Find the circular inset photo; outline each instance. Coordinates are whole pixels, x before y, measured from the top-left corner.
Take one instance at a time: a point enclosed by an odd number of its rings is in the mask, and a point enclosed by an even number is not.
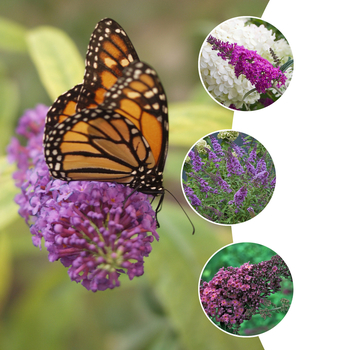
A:
[[[224,225],[230,225],[244,222],[258,215],[268,204],[273,194],[276,182],[276,172],[271,156],[261,143],[247,134],[231,130],[222,130],[206,136],[195,144],[188,153],[184,161],[182,171],[182,187],[186,198],[190,206],[201,216],[211,222]]]
[[[215,326],[229,334],[246,337],[259,335],[273,328],[284,318],[290,307],[293,295],[293,282],[291,274],[284,260],[272,250],[262,245],[253,243],[239,243],[226,246],[214,254],[208,261],[202,271],[199,284],[199,297],[202,308],[207,317]]]
[[[245,111],[253,111],[269,106],[278,100],[285,92],[290,83],[293,72],[293,56],[289,43],[280,31],[270,24],[258,18],[250,17],[238,17],[226,21],[217,26],[206,38],[201,48],[199,56],[199,71],[202,84],[213,99],[220,104],[230,109]]]

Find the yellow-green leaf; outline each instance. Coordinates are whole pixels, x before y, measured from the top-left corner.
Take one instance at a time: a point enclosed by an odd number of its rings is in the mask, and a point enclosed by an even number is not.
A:
[[[29,31],[27,37],[28,46],[31,57],[38,71],[43,84],[53,101],[61,94],[82,81],[84,72],[84,62],[77,48],[74,43],[65,32],[53,27],[43,26]]]
[[[0,287],[0,313],[3,308],[8,296],[9,291],[11,286],[11,272],[12,268],[11,261],[11,251],[8,237],[6,232],[1,232],[0,235],[0,282],[1,280]]]
[[[0,78],[0,128],[1,132],[0,145],[0,155],[5,154],[5,149],[9,141],[12,131],[14,127],[16,115],[17,110],[19,101],[19,93],[17,85],[9,79],[5,78]]]
[[[231,129],[233,120],[233,112],[225,108],[215,104],[207,104],[188,102],[172,104],[169,108],[170,142],[171,145],[182,146],[191,146],[201,138],[209,133],[224,129]]]
[[[0,160],[0,215],[0,230],[1,230],[15,219],[18,217],[18,207],[14,200],[15,195],[20,191],[15,187],[12,177],[12,174],[15,169],[15,165],[9,165],[5,157],[1,157]]]
[[[15,22],[9,20],[2,17],[0,17],[0,48],[9,51],[20,52],[24,52],[26,49],[25,32],[25,28]]]

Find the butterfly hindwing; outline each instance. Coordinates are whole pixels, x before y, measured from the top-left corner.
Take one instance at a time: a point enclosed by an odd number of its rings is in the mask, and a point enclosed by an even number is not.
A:
[[[45,143],[45,153],[50,172],[55,177],[65,181],[78,180],[114,181],[128,184],[134,188],[136,180],[145,177],[150,167],[154,167],[155,161],[148,144],[138,129],[126,117],[99,109],[86,109],[80,113],[68,118],[50,132],[54,141]]]
[[[132,43],[126,33],[121,26],[112,19],[107,18],[100,21],[95,28],[91,36],[85,62],[86,67],[84,76],[83,89],[78,104],[78,110],[88,107],[91,108],[103,102],[105,93],[113,86],[122,75],[123,69],[128,66],[131,62],[140,60]]]

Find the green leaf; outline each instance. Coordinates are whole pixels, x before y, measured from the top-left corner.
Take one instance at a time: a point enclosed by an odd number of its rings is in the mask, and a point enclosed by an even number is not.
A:
[[[0,235],[0,282],[1,280],[0,287],[0,314],[6,302],[11,285],[12,276],[11,272],[12,268],[11,263],[11,251],[10,247],[9,240],[7,233],[2,231]]]
[[[16,117],[17,110],[19,102],[19,93],[17,85],[12,81],[3,77],[0,81],[0,128],[1,132],[0,145],[0,155],[5,154],[5,149],[8,143],[13,130]]]
[[[233,120],[233,112],[225,108],[215,104],[202,104],[190,102],[171,104],[169,110],[170,137],[170,144],[178,146],[191,146],[206,135],[213,132],[224,129],[231,129]]]
[[[0,231],[18,217],[18,207],[14,200],[15,195],[18,193],[18,189],[15,187],[14,182],[12,178],[12,174],[15,169],[15,165],[9,165],[5,157],[0,157],[0,194],[1,192],[0,201]]]
[[[294,64],[294,60],[289,57],[288,61],[281,66],[280,69],[283,72],[285,72],[288,68]]]
[[[84,70],[84,62],[77,48],[71,39],[62,31],[53,27],[44,26],[35,29],[28,32],[27,40],[31,57],[38,71],[43,84],[53,101],[61,94],[82,81]]]
[[[0,48],[9,51],[18,52],[22,52],[26,51],[25,28],[15,22],[6,19],[0,16]]]

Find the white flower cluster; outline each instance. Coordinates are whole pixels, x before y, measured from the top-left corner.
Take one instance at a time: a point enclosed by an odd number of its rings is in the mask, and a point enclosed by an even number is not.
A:
[[[211,49],[211,46],[206,40],[202,47],[200,58],[200,72],[203,83],[211,95],[218,101],[227,106],[234,104],[236,108],[242,108],[244,95],[255,87],[241,74],[237,79],[234,72],[234,67],[217,55],[218,51]],[[290,47],[285,39],[275,40],[275,34],[262,25],[258,26],[253,24],[245,25],[249,18],[236,18],[224,22],[215,28],[210,34],[214,37],[225,42],[236,43],[243,46],[247,49],[257,51],[257,53],[270,62],[274,64],[270,51],[270,47],[281,60],[281,65],[287,61],[292,55]],[[245,100],[246,104],[252,104],[259,100],[260,94],[255,92],[247,96]],[[290,68],[286,73],[287,79],[287,86],[291,78],[292,73]]]
[[[207,154],[205,153],[207,153],[205,149],[211,149],[211,146],[203,139],[202,139],[198,141],[195,146],[198,152],[199,153]]]

